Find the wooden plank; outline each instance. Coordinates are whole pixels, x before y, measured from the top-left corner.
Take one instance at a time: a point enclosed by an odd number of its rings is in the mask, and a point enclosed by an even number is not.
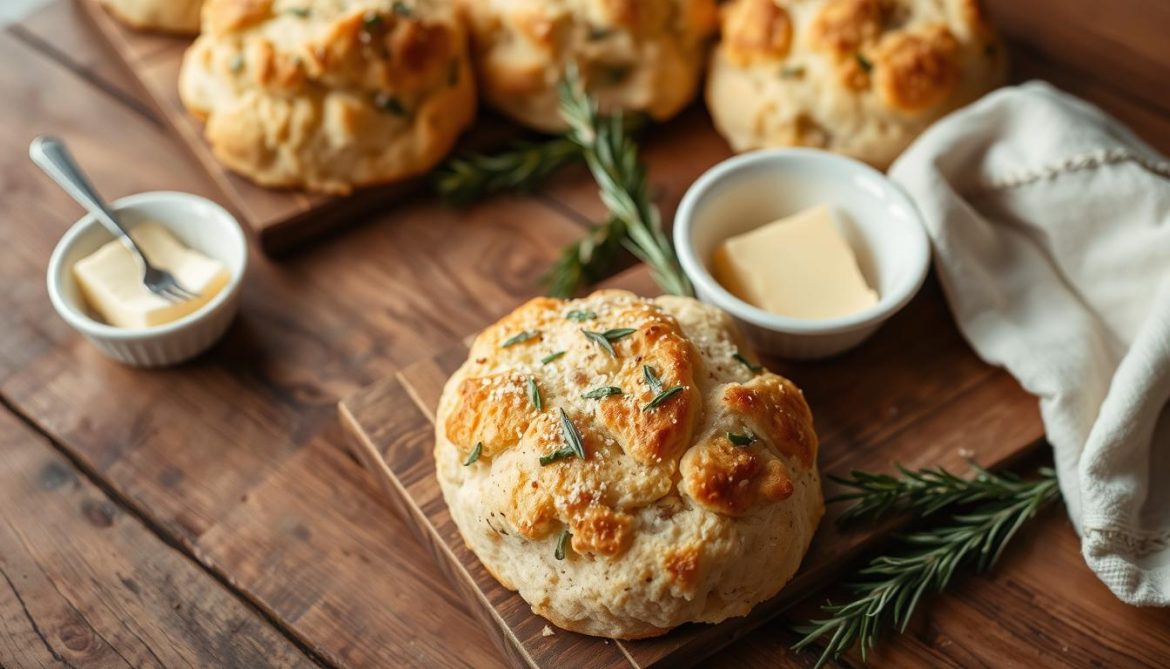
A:
[[[895,461],[910,466],[941,465],[960,470],[968,457],[988,466],[1000,466],[1028,452],[1043,435],[1036,404],[1010,377],[979,362],[954,330],[938,287],[933,280],[907,310],[893,318],[874,339],[851,353],[825,362],[772,365],[804,387],[821,436],[821,470],[842,475],[853,469],[888,470]],[[561,631],[551,638],[541,634],[544,624],[518,596],[499,585],[466,547],[448,513],[434,477],[431,422],[442,384],[467,353],[462,345],[437,358],[408,367],[395,378],[378,382],[340,403],[340,413],[360,459],[375,475],[399,512],[432,549],[458,587],[469,594],[513,656],[532,667],[577,666],[579,659],[612,652],[603,641]],[[716,625],[686,625],[658,639],[614,643],[621,653],[600,666],[673,666],[693,664],[833,580],[844,565],[885,536],[894,524],[841,529],[829,513],[798,575],[776,599],[757,606],[750,616]],[[655,291],[644,268],[637,268],[607,284],[653,295]]]
[[[7,217],[0,229],[0,276],[10,288],[0,294],[4,323],[0,344],[0,396],[57,440],[90,473],[172,540],[281,623],[308,647],[337,666],[500,666],[489,639],[445,584],[433,562],[386,509],[376,490],[345,452],[335,421],[336,398],[440,347],[446,347],[533,292],[537,278],[563,244],[577,237],[581,228],[537,201],[503,198],[462,212],[418,201],[391,215],[368,218],[344,237],[325,237],[309,252],[292,255],[279,266],[254,253],[241,317],[213,352],[180,368],[151,372],[128,369],[104,359],[54,314],[43,294],[43,272],[53,245],[79,211],[26,161],[27,142],[41,131],[64,135],[103,191],[111,196],[162,187],[214,195],[215,187],[165,133],[81,76],[6,34],[0,34],[0,56],[22,67],[0,69],[0,91],[22,103],[0,107],[0,197]]]
[[[0,412],[0,452],[4,452],[4,466],[0,468],[0,666],[262,666],[312,667],[316,664],[261,616],[185,556],[163,542],[83,476],[45,440],[20,423],[10,412]]]
[[[222,191],[230,208],[255,232],[262,248],[269,253],[282,254],[302,243],[350,223],[361,214],[381,209],[390,203],[399,204],[430,191],[425,179],[412,179],[400,183],[358,190],[348,196],[340,197],[288,189],[263,188],[233,173],[218,162],[203,136],[203,124],[187,112],[180,99],[176,83],[183,54],[191,42],[190,38],[142,33],[128,28],[113,18],[94,0],[78,0],[103,35],[150,96],[165,120]],[[519,133],[512,125],[492,115],[485,115],[460,143],[461,149],[494,145]]]
[[[987,11],[1006,39],[1037,53],[1041,57],[1057,65],[1060,70],[1107,83],[1115,90],[1162,112],[1170,113],[1170,96],[1166,95],[1166,81],[1170,68],[1170,49],[1166,49],[1166,37],[1170,30],[1170,4],[1156,0],[1113,0],[1109,2],[1054,0],[984,0]]]

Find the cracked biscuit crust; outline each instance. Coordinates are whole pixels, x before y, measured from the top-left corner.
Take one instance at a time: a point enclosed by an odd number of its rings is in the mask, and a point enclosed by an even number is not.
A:
[[[724,313],[690,299],[669,297],[647,300],[622,291],[601,291],[581,300],[534,299],[477,336],[467,361],[446,384],[436,417],[436,461],[438,477],[450,510],[468,545],[505,586],[518,590],[535,611],[565,629],[602,636],[636,638],[657,635],[687,621],[715,622],[747,613],[753,605],[774,595],[795,572],[823,512],[811,414],[799,390],[790,381],[766,371],[752,372],[735,354],[751,357]],[[568,532],[564,559],[557,560],[557,543]],[[583,458],[571,449],[571,431],[578,439]],[[477,449],[479,459],[464,465]]]
[[[203,14],[204,32],[185,55],[180,75],[180,94],[187,109],[206,121],[205,134],[217,158],[229,168],[263,185],[343,194],[359,186],[391,182],[426,172],[443,158],[475,115],[475,93],[463,25],[449,3],[436,0],[208,0]]]
[[[976,0],[733,0],[722,7],[723,40],[713,53],[705,97],[717,127],[736,151],[779,146],[812,146],[842,153],[885,168],[926,126],[1004,82],[1006,68],[1005,52]]]
[[[564,129],[557,108],[556,85],[568,63],[576,64],[589,91],[596,96],[603,111],[622,110],[644,112],[657,121],[673,117],[695,97],[706,61],[709,42],[718,27],[715,0],[459,0],[470,18],[472,41],[483,97],[488,104],[523,124],[546,132]]]

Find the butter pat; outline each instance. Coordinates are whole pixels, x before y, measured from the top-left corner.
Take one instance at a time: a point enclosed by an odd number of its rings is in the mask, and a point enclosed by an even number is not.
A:
[[[162,225],[147,221],[133,228],[129,233],[153,265],[170,272],[184,289],[200,294],[198,298],[181,302],[172,303],[150,292],[142,282],[142,271],[132,253],[120,241],[109,242],[74,265],[73,274],[89,307],[108,324],[124,328],[144,328],[169,323],[194,312],[214,298],[229,283],[229,273],[221,263],[184,246]]]
[[[825,319],[849,315],[876,304],[878,296],[867,284],[858,267],[855,255],[837,227],[830,207],[821,205],[726,240],[716,249],[713,259],[713,275],[728,291],[748,303],[778,315],[804,319]]]

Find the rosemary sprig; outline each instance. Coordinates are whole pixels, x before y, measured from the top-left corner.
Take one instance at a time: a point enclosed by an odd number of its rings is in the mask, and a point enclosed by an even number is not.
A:
[[[925,592],[945,589],[958,567],[972,565],[982,572],[992,566],[1023,524],[1060,495],[1054,470],[1042,468],[1038,480],[1024,481],[1012,475],[998,475],[979,468],[976,478],[968,482],[941,469],[910,471],[900,468],[904,475],[901,479],[857,472],[842,483],[858,490],[835,499],[856,501],[847,513],[852,517],[878,514],[896,508],[916,508],[928,513],[946,510],[951,513],[947,520],[932,527],[901,536],[897,553],[876,557],[867,564],[848,587],[855,597],[846,603],[827,602],[821,609],[826,617],[810,621],[810,625],[797,629],[804,636],[793,648],[799,650],[824,637],[828,640],[816,666],[839,657],[856,643],[860,643],[863,662],[884,628],[893,627],[902,633]]]
[[[592,226],[584,238],[565,247],[557,259],[541,280],[550,296],[566,298],[572,297],[581,286],[599,281],[605,278],[612,269],[622,249],[625,236],[625,224],[612,218],[604,223]]]
[[[468,204],[494,193],[512,190],[531,190],[562,166],[582,156],[582,147],[567,137],[561,136],[539,142],[520,141],[497,154],[470,153],[451,158],[436,170],[433,183],[435,190],[445,200],[453,204]]]
[[[556,360],[565,355],[566,351],[562,350],[560,351],[556,351],[545,356],[541,360],[541,365],[546,365]]]
[[[682,271],[672,246],[663,231],[658,210],[651,202],[644,168],[638,160],[637,147],[624,124],[621,113],[608,116],[600,115],[596,101],[584,92],[576,68],[569,65],[559,86],[560,113],[569,126],[568,137],[583,149],[586,162],[599,186],[601,199],[614,219],[625,225],[623,245],[641,260],[648,264],[655,280],[665,292],[677,295],[694,295],[690,282]]]

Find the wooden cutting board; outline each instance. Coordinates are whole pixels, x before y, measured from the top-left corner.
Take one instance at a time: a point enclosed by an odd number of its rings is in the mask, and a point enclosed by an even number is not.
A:
[[[188,37],[147,33],[130,29],[109,15],[96,0],[79,0],[97,27],[156,104],[164,117],[197,160],[222,190],[229,206],[241,221],[255,232],[261,246],[267,253],[278,254],[354,219],[356,215],[428,190],[428,186],[422,178],[389,185],[358,190],[347,196],[341,197],[284,189],[263,188],[229,171],[216,160],[203,136],[203,123],[186,111],[180,100],[177,83],[182,57],[192,40]],[[461,141],[459,150],[499,145],[505,138],[515,137],[521,131],[498,117],[487,115],[480,118],[471,132]]]
[[[833,521],[837,510],[831,506],[799,573],[777,597],[756,607],[748,617],[729,620],[717,625],[686,625],[660,638],[632,642],[598,639],[556,629],[550,637],[542,633],[547,624],[517,595],[499,585],[464,544],[448,512],[434,476],[432,420],[443,383],[466,358],[467,348],[459,347],[429,360],[423,360],[341,401],[340,415],[357,457],[377,478],[396,511],[406,520],[511,659],[522,666],[564,669],[571,667],[659,667],[692,665],[807,595],[829,585],[858,553],[895,530],[897,521],[842,528]],[[804,391],[812,409],[821,443],[819,462],[823,473],[843,475],[853,469],[890,470],[895,462],[911,467],[940,465],[965,472],[967,458],[989,467],[999,467],[1042,443],[1043,431],[1036,402],[1008,375],[979,361],[956,331],[936,282],[932,278],[913,302],[859,349],[827,361],[793,363],[776,361],[768,367],[794,380]],[[647,295],[658,294],[644,269],[639,266],[607,284]]]

